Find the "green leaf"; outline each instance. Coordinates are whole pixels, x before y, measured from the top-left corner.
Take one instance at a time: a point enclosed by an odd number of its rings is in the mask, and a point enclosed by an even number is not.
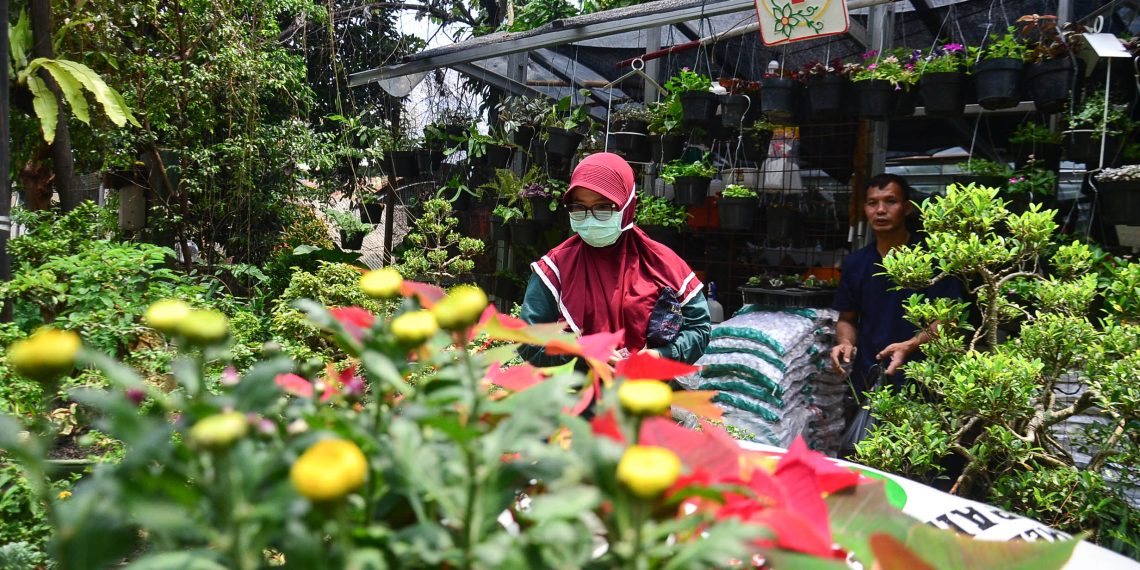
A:
[[[213,559],[217,554],[204,550],[194,551],[164,553],[144,557],[126,567],[126,570],[226,570],[226,567],[220,564]]]
[[[536,522],[540,522],[550,519],[576,519],[583,513],[592,510],[600,504],[601,500],[600,492],[596,487],[574,486],[556,492],[538,496],[533,499],[530,507],[524,514],[525,518]]]
[[[64,97],[65,97],[77,119],[86,124],[90,124],[90,115],[87,101],[83,93],[83,85],[56,61],[52,60],[36,60],[41,62],[41,66],[49,72],[58,84]]]
[[[130,110],[122,96],[115,90],[107,85],[100,76],[84,64],[67,60],[54,60],[58,65],[73,75],[78,82],[82,83],[84,87],[94,95],[96,100],[100,103],[109,119],[117,126],[123,127],[128,121],[135,126],[141,126]]]
[[[22,11],[16,25],[9,27],[9,42],[11,59],[14,61],[14,68],[18,70],[27,66],[28,62],[27,56],[33,45],[33,40],[31,30],[30,18],[27,11]]]
[[[33,95],[33,106],[36,114],[39,118],[45,142],[49,144],[53,143],[58,120],[58,104],[55,97],[44,82],[33,74],[28,74],[27,79],[27,84]]]
[[[773,570],[843,570],[849,568],[845,561],[821,558],[809,555],[783,550],[765,550],[762,554]]]

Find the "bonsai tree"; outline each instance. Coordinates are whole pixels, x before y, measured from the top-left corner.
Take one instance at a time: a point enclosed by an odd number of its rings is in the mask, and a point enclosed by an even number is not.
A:
[[[444,199],[434,198],[424,201],[424,214],[417,219],[405,239],[411,246],[405,250],[397,268],[401,274],[409,278],[440,285],[450,283],[462,276],[468,275],[474,268],[473,257],[483,253],[484,243],[480,240],[464,236],[455,230],[458,220],[451,216],[452,210],[451,203]]]
[[[638,195],[634,221],[636,225],[642,227],[657,226],[679,230],[685,226],[689,217],[686,206],[676,205],[666,199],[641,192]]]
[[[932,337],[923,347],[927,359],[906,364],[904,371],[913,382],[900,393],[889,389],[871,393],[870,409],[879,422],[871,435],[857,446],[857,460],[882,469],[929,480],[949,476],[950,492],[1005,506],[1067,531],[1091,531],[1095,540],[1119,531],[1134,543],[1138,528],[1111,480],[1133,485],[1137,474],[1117,467],[1140,462],[1140,442],[1132,435],[1140,417],[1140,385],[1134,379],[1140,360],[1140,333],[1136,300],[1140,268],[1134,263],[1121,264],[1107,273],[1106,311],[1097,325],[1090,321],[1090,304],[1099,289],[1091,249],[1082,243],[1060,244],[1054,240],[1054,212],[1032,204],[1022,215],[1011,214],[995,188],[951,185],[945,197],[928,198],[919,207],[928,236],[921,244],[894,249],[883,261],[886,274],[901,287],[920,289],[942,279],[958,278],[966,285],[980,319],[975,328],[967,317],[971,303],[946,299],[932,301],[913,295],[904,306],[906,317]],[[1072,435],[1075,441],[1069,446],[1058,441],[1058,425],[1075,415],[1089,412],[1094,405],[1103,410],[1108,425]],[[1003,340],[998,328],[1012,321],[1020,322],[1020,333]],[[1071,449],[1086,449],[1092,457],[1085,468],[1079,467]],[[963,465],[959,471],[947,471],[952,457]],[[1024,302],[1014,299],[1014,288],[1028,295]]]

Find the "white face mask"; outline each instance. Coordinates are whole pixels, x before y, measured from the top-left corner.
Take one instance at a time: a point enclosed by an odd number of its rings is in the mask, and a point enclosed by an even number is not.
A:
[[[589,245],[595,247],[606,247],[615,243],[623,231],[628,228],[621,225],[624,212],[632,201],[635,193],[631,192],[630,197],[620,210],[611,215],[611,217],[604,221],[597,220],[592,213],[587,213],[584,220],[578,221],[571,218],[570,222],[571,228]]]

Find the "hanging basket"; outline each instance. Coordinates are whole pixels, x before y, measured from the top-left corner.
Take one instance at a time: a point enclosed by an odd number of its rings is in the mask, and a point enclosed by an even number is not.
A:
[[[508,168],[510,164],[513,153],[513,147],[503,145],[489,144],[486,147],[485,153],[481,160],[483,164],[495,169]]]
[[[1038,112],[1045,114],[1055,113],[1064,109],[1071,90],[1073,71],[1073,63],[1067,57],[1029,64],[1025,70],[1025,86],[1027,94],[1033,101]]]
[[[716,94],[706,91],[686,91],[679,94],[682,110],[682,122],[689,126],[707,126],[715,117],[719,102]]]
[[[696,176],[676,177],[673,184],[674,190],[674,203],[680,205],[694,206],[703,204],[708,194],[709,185],[711,180],[708,178]]]
[[[1114,225],[1140,225],[1140,181],[1101,181],[1097,180],[1099,206],[1098,210],[1106,223]]]
[[[720,122],[721,126],[734,131],[740,129],[750,102],[749,98],[743,95],[722,95],[720,98]]]
[[[500,241],[505,242],[510,242],[509,229],[509,225],[504,222],[502,218],[495,216],[490,217],[490,242],[495,243]]]
[[[624,133],[633,133],[645,135],[648,133],[648,124],[646,121],[638,120],[623,120],[614,120],[610,126],[611,133],[623,132]]]
[[[341,243],[341,249],[346,250],[361,250],[366,233],[360,232],[349,234],[343,230],[340,231]]]
[[[773,134],[771,131],[753,131],[748,132],[743,138],[741,149],[744,158],[755,163],[763,163],[767,158],[770,144]]]
[[[360,220],[364,223],[375,225],[382,223],[384,204],[379,202],[370,202],[368,203],[362,203],[360,211]]]
[[[532,219],[537,223],[544,225],[552,224],[557,220],[556,212],[549,209],[553,198],[528,198],[532,211]]]
[[[1024,75],[1025,65],[1024,60],[1013,58],[993,58],[984,60],[974,65],[975,91],[979,105],[984,108],[991,110],[1015,107],[1021,101],[1021,82]]]
[[[423,173],[433,173],[438,171],[441,167],[444,156],[443,152],[437,150],[425,149],[417,149],[415,153],[418,170]]]
[[[651,155],[652,147],[649,137],[643,133],[631,132],[614,132],[609,135],[609,146],[610,150],[624,157],[627,161],[643,163],[651,161],[652,153]]]
[[[858,114],[860,118],[870,120],[888,120],[894,116],[897,110],[899,92],[890,81],[873,79],[855,82],[855,89],[858,101]]]
[[[547,127],[546,131],[548,135],[548,139],[545,146],[546,153],[550,155],[555,155],[568,158],[573,157],[584,137],[578,133],[555,127]]]
[[[663,164],[680,158],[685,148],[685,139],[678,135],[656,135],[651,137],[652,153],[653,160]]]
[[[959,72],[938,72],[925,74],[920,78],[919,89],[926,114],[931,116],[950,117],[961,116],[964,111],[965,102],[964,91],[964,75]]]
[[[809,103],[811,118],[818,120],[826,120],[839,118],[845,115],[848,103],[852,94],[852,85],[850,81],[843,77],[832,75],[825,75],[820,77],[814,77],[808,80],[806,84],[807,98]]]
[[[384,153],[381,165],[381,169],[385,174],[395,177],[413,177],[419,174],[418,162],[414,151],[389,151]]]
[[[535,127],[531,125],[520,125],[512,135],[512,142],[525,151],[528,149],[537,132]]]
[[[1101,139],[1100,134],[1090,129],[1067,130],[1064,134],[1067,144],[1066,155],[1070,161],[1082,163],[1091,169],[1100,166]],[[1122,159],[1124,141],[1120,135],[1109,134],[1104,142],[1104,167],[1118,166]]]
[[[797,103],[799,96],[799,82],[789,78],[774,77],[762,79],[761,96],[761,109],[773,123],[782,124],[794,124],[795,120]]]
[[[541,236],[540,231],[541,227],[537,222],[527,219],[517,219],[511,221],[509,225],[510,234],[512,243],[517,244],[533,245],[538,243]]]
[[[740,231],[752,230],[756,212],[758,208],[758,198],[722,197],[717,201],[721,229]]]

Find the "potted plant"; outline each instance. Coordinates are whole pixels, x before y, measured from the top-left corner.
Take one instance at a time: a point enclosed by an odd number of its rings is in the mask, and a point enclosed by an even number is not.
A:
[[[700,205],[704,203],[708,193],[708,189],[712,176],[716,174],[717,168],[710,163],[710,156],[707,152],[701,159],[695,162],[688,162],[678,159],[667,164],[661,169],[660,177],[674,186],[674,202],[680,205]]]
[[[932,47],[929,52],[922,56],[920,62],[916,64],[916,70],[919,75],[918,87],[926,114],[933,116],[961,116],[965,105],[964,72],[972,60],[968,49],[961,43],[948,43],[941,46]]]
[[[1069,129],[1064,135],[1068,143],[1068,159],[1077,162],[1081,162],[1090,167],[1116,166],[1122,157],[1124,142],[1131,133],[1135,125],[1127,115],[1127,106],[1108,100],[1108,110],[1105,114],[1105,90],[1100,89],[1088,96],[1078,112],[1070,116],[1068,123]],[[1102,141],[1104,163],[1101,164]]]
[[[957,184],[962,185],[974,184],[980,186],[995,188],[1005,188],[1010,182],[1013,172],[1007,164],[978,158],[972,159],[957,165],[961,173],[953,176],[952,181]]]
[[[974,65],[975,89],[979,105],[986,109],[1002,109],[1016,106],[1021,101],[1021,82],[1025,67],[1025,58],[1027,54],[1027,48],[1014,26],[1010,26],[1004,35],[990,35],[988,44],[983,47],[980,52],[981,60]]]
[[[1052,197],[1056,195],[1056,188],[1058,179],[1056,173],[1050,170],[1037,168],[1032,161],[1027,167],[1016,171],[1010,178],[1008,186],[1003,190],[1002,194],[1009,198],[1008,211],[1019,214],[1027,211],[1030,203],[1044,203],[1047,197]]]
[[[392,177],[413,177],[419,175],[419,165],[416,155],[416,150],[419,146],[419,142],[413,137],[406,136],[402,129],[382,130],[377,137],[375,144],[377,149],[383,152],[379,167],[383,173]]]
[[[761,82],[761,110],[771,122],[786,125],[794,124],[798,105],[800,84],[797,71],[786,71],[781,68],[776,68],[765,73]]]
[[[524,208],[527,212],[529,218],[540,224],[546,225],[553,224],[556,220],[556,213],[562,197],[568,189],[567,184],[560,180],[549,179],[542,181],[537,181],[526,184],[519,193],[519,197],[526,201]]]
[[[589,128],[590,124],[588,115],[584,106],[573,107],[571,96],[567,96],[549,106],[544,118],[544,133],[546,140],[545,148],[546,153],[563,157],[573,157],[584,137],[580,131]]]
[[[900,103],[917,80],[915,69],[915,63],[922,54],[917,50],[901,57],[897,53],[880,57],[876,49],[863,54],[863,64],[852,68],[851,79],[854,83],[861,118],[873,120],[887,120],[900,114]]]
[[[648,108],[640,104],[627,104],[614,109],[609,118],[609,139],[608,143],[611,150],[621,155],[631,162],[649,162],[651,155],[651,147],[648,135],[649,124],[653,119],[653,114]]]
[[[448,146],[448,135],[444,132],[442,124],[429,124],[424,127],[422,135],[422,146],[415,150],[418,170],[422,172],[433,173],[439,170],[445,155],[444,151]]]
[[[359,196],[360,200],[360,213],[359,218],[361,222],[368,224],[376,225],[382,222],[384,207],[383,199],[382,195],[374,193],[364,193]]]
[[[1009,138],[1012,148],[1012,153],[1018,168],[1022,168],[1030,159],[1034,159],[1045,168],[1056,171],[1060,165],[1063,137],[1061,133],[1052,131],[1049,127],[1037,121],[1029,120],[1019,126]]]
[[[1116,168],[1106,168],[1096,175],[1096,186],[1099,205],[1097,209],[1105,222],[1114,225],[1140,225],[1140,165],[1134,164]]]
[[[1063,110],[1072,90],[1074,70],[1071,54],[1076,53],[1075,47],[1081,41],[1080,34],[1086,30],[1082,25],[1071,23],[1065,24],[1063,29],[1058,29],[1056,16],[1032,14],[1020,17],[1016,23],[1026,44],[1026,68],[1024,80],[1026,93],[1034,102],[1038,112],[1048,114]]]
[[[853,97],[853,89],[849,75],[858,66],[841,63],[839,59],[835,59],[829,64],[819,61],[810,62],[802,68],[801,77],[805,79],[804,83],[810,108],[810,113],[813,118],[827,120],[842,117],[851,107],[850,103]]]
[[[340,234],[341,244],[342,249],[349,250],[357,250],[361,249],[364,237],[370,232],[371,226],[361,221],[359,217],[347,212],[332,208],[324,209],[325,216],[334,223]]]
[[[463,137],[467,133],[470,126],[476,123],[473,116],[468,111],[457,109],[451,109],[446,111],[440,121],[442,129],[452,144],[463,142]]]
[[[513,96],[504,99],[496,108],[503,131],[509,135],[513,143],[524,150],[528,150],[531,142],[535,137],[539,125],[543,124],[543,116],[547,111],[550,104],[547,99],[535,97]]]
[[[651,116],[649,124],[650,140],[652,146],[651,155],[654,161],[665,163],[679,158],[684,149],[685,139],[682,130],[682,114],[679,98],[674,94],[670,94],[659,101],[648,106]]]
[[[669,79],[663,87],[669,93],[677,96],[680,104],[683,123],[692,126],[708,126],[715,116],[719,102],[717,95],[711,92],[712,83],[708,76],[694,72],[685,66],[680,72]]]
[[[728,92],[719,96],[720,118],[720,126],[732,132],[740,130],[747,120],[747,115],[754,106],[758,107],[760,103],[759,98],[759,83],[736,78],[730,79],[723,78],[718,81]]]
[[[725,187],[718,202],[720,228],[730,230],[751,230],[758,205],[758,195],[755,190],[735,184],[730,184]]]
[[[491,242],[510,241],[509,230],[509,225],[516,220],[520,220],[524,219],[524,213],[520,208],[504,204],[498,204],[493,209],[491,215]]]
[[[770,145],[776,125],[769,121],[763,116],[746,129],[742,142],[741,150],[745,159],[754,162],[758,164],[763,162],[767,157]]]
[[[639,191],[635,213],[635,224],[645,232],[652,239],[675,250],[679,249],[679,232],[686,224],[689,217],[686,207],[673,204],[667,199],[640,192]]]

